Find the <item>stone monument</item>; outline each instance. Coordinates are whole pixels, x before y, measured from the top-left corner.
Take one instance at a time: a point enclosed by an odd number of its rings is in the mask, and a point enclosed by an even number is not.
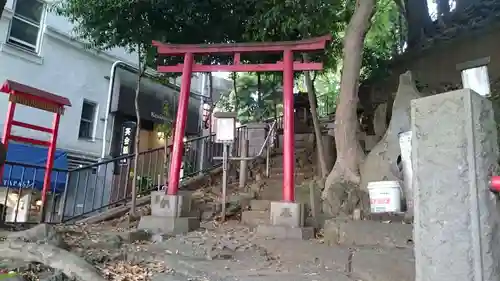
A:
[[[415,204],[414,231],[416,270],[416,281],[487,281],[500,280],[500,254],[499,203],[497,197],[489,191],[489,178],[496,173],[498,156],[497,135],[491,102],[469,89],[455,91],[414,100],[411,104],[412,155],[414,196]]]

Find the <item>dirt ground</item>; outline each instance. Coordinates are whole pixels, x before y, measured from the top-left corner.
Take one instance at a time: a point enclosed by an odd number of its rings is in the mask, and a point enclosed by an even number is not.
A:
[[[69,251],[82,257],[96,268],[107,280],[154,281],[238,281],[269,281],[280,280],[297,281],[307,280],[311,281],[330,280],[341,281],[345,280],[366,281],[414,281],[414,263],[412,249],[362,247],[328,246],[320,239],[308,241],[263,239],[256,237],[250,229],[233,220],[221,225],[216,225],[212,222],[205,222],[199,231],[177,236],[151,236],[139,231],[121,228],[119,223],[111,222],[90,226],[68,226],[58,227],[58,232],[63,234],[64,240],[69,246]],[[25,280],[42,280],[49,281],[62,280],[60,273],[32,263],[28,264],[22,261],[2,260],[0,252],[0,269],[17,271],[23,274]]]

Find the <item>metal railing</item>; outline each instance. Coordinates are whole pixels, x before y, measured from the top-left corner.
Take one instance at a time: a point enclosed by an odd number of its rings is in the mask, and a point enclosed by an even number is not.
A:
[[[47,194],[47,202],[42,208],[41,197],[45,167],[23,163],[6,162],[2,187],[0,187],[0,223],[40,223],[41,211],[45,212],[44,221],[57,223],[71,221],[98,213],[109,208],[125,204],[132,198],[133,174],[133,164],[135,153],[103,161],[90,165],[73,169],[53,169],[50,189]],[[220,155],[223,147],[215,142],[215,135],[191,138],[184,143],[183,165],[181,171],[181,181],[220,166],[222,161],[213,159],[212,155]],[[139,153],[137,177],[137,195],[140,197],[148,194],[153,190],[163,189],[164,180],[168,175],[168,169],[165,165],[170,163],[171,145],[165,150],[164,146]],[[238,128],[238,136],[246,137],[246,128]]]
[[[41,166],[27,164],[7,161],[4,166],[4,176],[2,184],[0,188],[0,224],[5,223],[19,222],[24,223],[36,223],[40,221],[40,213],[42,209],[41,193],[44,179],[45,167]],[[68,170],[54,168],[51,175],[51,188],[47,193],[47,201],[45,207],[46,213],[54,214],[53,210],[64,193],[68,175]],[[53,217],[46,217],[47,221]]]

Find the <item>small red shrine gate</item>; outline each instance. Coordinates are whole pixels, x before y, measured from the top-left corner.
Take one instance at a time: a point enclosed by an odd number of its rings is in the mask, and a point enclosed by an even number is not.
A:
[[[9,102],[2,140],[7,151],[10,140],[15,141],[48,147],[48,155],[45,170],[42,193],[42,202],[41,221],[43,219],[46,202],[47,193],[50,188],[51,174],[53,168],[54,156],[56,149],[56,143],[58,135],[60,116],[64,114],[65,106],[71,106],[70,101],[66,98],[38,89],[12,81],[8,80],[0,87],[0,91],[9,94]],[[22,122],[14,120],[14,115],[17,104],[35,108],[54,113],[52,128],[48,128]],[[46,141],[18,136],[11,134],[12,126],[16,126],[51,134],[50,140]],[[0,167],[0,179],[3,179],[4,167]]]
[[[283,164],[284,169],[283,178],[283,201],[294,202],[295,198],[294,169],[295,162],[294,157],[294,112],[293,103],[294,71],[302,71],[319,70],[323,69],[323,64],[315,62],[295,62],[293,56],[293,52],[300,52],[320,50],[324,49],[327,41],[331,40],[331,35],[300,41],[295,41],[264,43],[209,44],[203,45],[175,44],[169,44],[153,41],[159,55],[184,56],[184,63],[172,66],[158,66],[158,71],[166,73],[182,73],[181,87],[174,134],[173,148],[170,166],[167,194],[176,195],[179,187],[180,173],[182,160],[183,140],[187,116],[188,105],[191,81],[191,73],[196,72],[211,72],[215,71],[236,72],[264,72],[283,71],[284,119]],[[267,64],[241,64],[240,59],[241,53],[253,53],[251,52],[270,53],[283,53],[283,61]],[[194,63],[194,55],[229,54],[234,56],[233,65],[204,65]]]

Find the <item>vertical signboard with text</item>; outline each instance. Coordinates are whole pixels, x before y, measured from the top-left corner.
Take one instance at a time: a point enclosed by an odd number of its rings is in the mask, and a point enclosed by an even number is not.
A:
[[[134,153],[134,143],[136,131],[136,122],[132,121],[127,121],[122,124],[122,135],[121,139],[120,156],[129,155]],[[129,160],[125,158],[120,160],[120,164],[127,164],[128,161]]]

